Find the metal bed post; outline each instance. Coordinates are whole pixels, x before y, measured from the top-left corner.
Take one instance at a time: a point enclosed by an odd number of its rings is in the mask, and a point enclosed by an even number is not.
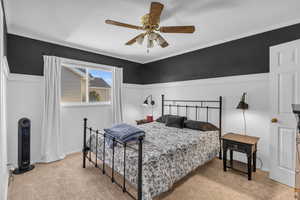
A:
[[[142,156],[143,150],[142,151],[143,145],[143,136],[139,137],[139,142],[138,147],[139,145],[138,152],[138,193],[137,198],[138,196],[137,200],[142,200],[142,170],[143,154]]]
[[[106,139],[106,135],[105,132],[103,136],[104,136],[103,143],[103,153],[102,151],[103,155],[103,159],[102,168],[102,173],[105,174],[106,173],[105,170],[105,149]]]
[[[115,138],[113,137],[112,143],[113,141],[112,146],[113,144],[112,153],[113,153],[112,158],[112,166],[111,181],[114,183],[115,182],[114,177],[114,163],[115,149]]]
[[[186,118],[188,118],[188,105],[185,105],[186,111]]]
[[[198,106],[196,104],[195,109],[195,118],[197,121],[198,117]]]
[[[219,155],[219,159],[222,159],[222,146],[221,142],[222,130],[222,96],[220,96],[219,99],[219,108],[220,106],[219,111],[219,136],[220,148]]]
[[[83,151],[82,149],[83,155],[83,168],[87,167],[86,166],[86,149],[87,151],[86,144],[86,136],[87,122],[87,118],[84,118],[84,130],[83,145]]]
[[[207,105],[206,110],[206,122],[208,122],[209,115],[208,111],[209,113],[209,107]]]
[[[90,126],[89,131],[90,129],[89,133],[89,137],[90,135],[89,140],[89,150],[90,148],[89,155],[89,161],[91,161],[91,144],[92,146],[91,140],[92,142],[91,137],[92,133],[92,129]]]
[[[98,167],[97,161],[98,157],[97,159],[98,155],[98,135],[99,133],[97,129],[96,131],[96,149],[95,162],[95,167]]]
[[[123,173],[123,192],[126,192],[126,148],[127,144],[125,141],[124,146],[124,158]]]
[[[161,97],[162,95],[162,109],[161,116],[164,116],[164,95],[162,93]]]

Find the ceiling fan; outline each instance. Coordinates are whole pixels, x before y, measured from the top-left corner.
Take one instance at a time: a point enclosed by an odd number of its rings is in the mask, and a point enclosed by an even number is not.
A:
[[[145,32],[138,35],[132,39],[127,42],[126,45],[131,45],[137,42],[138,44],[142,45],[145,37],[147,36],[147,48],[153,48],[154,46],[154,41],[156,42],[163,48],[167,47],[169,45],[168,42],[157,32],[166,33],[194,33],[196,27],[192,26],[159,26],[160,20],[160,16],[162,12],[164,5],[158,2],[152,2],[150,8],[150,13],[145,15],[141,18],[141,22],[142,26],[138,26],[120,22],[112,20],[106,20],[105,23],[108,24],[139,30],[145,31]]]

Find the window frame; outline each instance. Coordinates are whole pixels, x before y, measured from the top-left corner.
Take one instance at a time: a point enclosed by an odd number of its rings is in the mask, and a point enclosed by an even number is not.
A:
[[[86,76],[88,76],[88,73],[89,69],[98,70],[109,72],[111,72],[112,74],[112,79],[114,78],[113,76],[113,70],[114,66],[111,66],[93,63],[68,59],[63,58],[61,63],[61,67],[72,68],[81,68],[86,70]],[[89,85],[89,81],[86,81],[86,85],[85,89],[86,95],[86,101],[84,102],[62,102],[61,100],[61,106],[66,107],[77,107],[86,106],[84,107],[93,106],[111,106],[111,99],[110,101],[100,102],[89,102],[89,97],[88,93]],[[112,98],[113,91],[113,87],[111,87],[111,96]]]

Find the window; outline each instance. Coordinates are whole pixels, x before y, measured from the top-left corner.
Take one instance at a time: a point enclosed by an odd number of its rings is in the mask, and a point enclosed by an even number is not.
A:
[[[66,104],[97,104],[110,103],[111,99],[112,72],[108,70],[88,67],[83,66],[83,67],[72,66],[71,64],[63,64],[62,68],[61,79],[61,92],[62,102]]]

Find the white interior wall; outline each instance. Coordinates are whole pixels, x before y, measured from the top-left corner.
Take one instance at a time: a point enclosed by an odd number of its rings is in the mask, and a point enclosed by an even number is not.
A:
[[[112,125],[111,117],[112,119],[112,111],[110,105],[96,106],[67,106],[63,107],[62,112],[62,119],[63,121],[62,126],[64,138],[64,152],[67,154],[75,152],[78,152],[82,150],[83,134],[83,118],[87,117],[88,121],[88,126],[96,127],[100,129],[106,128]],[[124,121],[127,123],[134,124],[136,119],[141,119],[142,115],[140,107],[141,103],[141,91],[139,86],[127,84],[124,84]]]
[[[239,133],[243,131],[243,122],[242,111],[235,108],[239,102],[243,92],[247,92],[247,103],[249,103],[249,110],[246,111],[247,129],[247,134],[260,137],[260,140],[258,146],[258,156],[263,160],[263,170],[269,170],[269,162],[268,158],[269,154],[269,126],[270,122],[269,109],[269,74],[256,74],[254,75],[248,75],[227,77],[207,79],[187,81],[167,83],[157,84],[145,85],[143,90],[143,96],[145,97],[152,94],[156,103],[154,107],[154,118],[156,119],[161,114],[161,94],[165,94],[165,99],[171,99],[208,100],[206,99],[218,100],[219,96],[222,96],[224,101],[223,106],[222,124],[223,128],[223,133],[232,132]],[[209,115],[212,122],[218,123],[218,113],[214,112]],[[246,161],[246,157],[240,154],[235,153],[235,159]],[[148,109],[144,109],[144,115],[152,111]],[[194,111],[190,113],[190,117],[195,117]],[[185,115],[185,110],[181,110],[182,115]],[[165,114],[168,114],[168,108],[165,109]],[[206,120],[206,116],[202,116],[202,120]],[[176,108],[172,112],[176,114]],[[258,161],[258,167],[261,165]],[[205,111],[201,113],[205,115]]]
[[[83,119],[86,117],[88,120],[88,126],[89,126],[101,129],[111,126],[111,120],[112,114],[110,105],[104,105],[102,106],[77,106],[63,107],[62,112],[62,120],[63,140],[63,144],[64,151],[66,155],[71,153],[78,152],[82,151],[83,137]]]
[[[9,111],[8,114],[8,153],[9,163],[15,166],[17,165],[17,128],[18,120],[23,117],[28,117],[31,121],[31,158],[32,162],[36,162],[40,160],[40,134],[41,130],[43,102],[42,103],[43,88],[42,83],[43,77],[39,76],[24,75],[18,74],[11,74],[8,83],[8,101],[7,106]],[[94,127],[103,128],[108,127],[112,124],[111,119],[111,107],[107,105],[92,106],[63,106],[62,113],[62,128],[64,136],[63,139],[64,151],[66,154],[74,152],[78,152],[82,150],[83,134],[83,118],[88,117],[88,124]],[[137,105],[141,98],[141,93],[139,88],[133,85],[124,84],[124,118],[127,123],[134,123],[134,120],[141,118],[141,111]]]
[[[6,58],[2,58],[0,62],[1,62],[0,67],[0,200],[6,200],[7,198],[8,178],[7,157],[7,106],[6,102],[7,98],[7,80],[9,72],[6,60]]]
[[[147,85],[139,85],[125,84],[124,89],[124,121],[128,123],[134,123],[134,120],[144,118],[147,113],[151,113],[151,111],[140,106],[146,96],[152,94],[156,104],[154,107],[154,117],[157,118],[161,112],[161,94],[165,94],[167,99],[217,99],[220,95],[224,97],[223,116],[223,132],[241,132],[243,129],[243,120],[241,110],[235,109],[243,92],[248,92],[247,101],[250,105],[250,109],[246,111],[247,125],[247,131],[249,135],[257,136],[261,138],[258,147],[258,156],[263,160],[264,170],[268,170],[269,166],[268,156],[269,152],[269,79],[268,74],[258,74],[254,75],[250,75],[198,80],[168,83]],[[40,144],[40,136],[42,109],[42,77],[37,76],[21,75],[14,74],[9,77],[11,77],[8,83],[8,130],[9,152],[9,162],[16,164],[17,156],[17,121],[22,117],[29,117],[32,121],[32,160],[35,161],[39,160]],[[91,126],[101,128],[106,127],[111,125],[111,117],[110,106],[79,106],[63,107],[62,111],[65,153],[68,153],[80,151],[82,147],[82,132],[83,118],[87,117]],[[217,122],[217,113],[210,113],[210,119]],[[245,161],[244,156],[238,155],[236,158]]]
[[[7,116],[8,116],[7,126],[8,130],[8,162],[13,165],[17,167],[18,141],[18,120],[24,117],[31,119],[31,158],[34,162],[40,159],[40,144],[41,138],[40,133],[42,121],[42,108],[43,110],[42,101],[42,79],[41,77],[25,75],[10,74],[7,88],[8,86],[7,96],[8,100],[7,104],[8,112]]]
[[[4,42],[3,44],[4,32],[3,15],[2,4],[0,4],[0,200],[6,200],[7,198],[8,178],[7,157],[7,138],[6,117],[7,119],[6,110],[6,98],[7,78],[9,73],[9,69],[7,63],[6,57],[4,57]]]

